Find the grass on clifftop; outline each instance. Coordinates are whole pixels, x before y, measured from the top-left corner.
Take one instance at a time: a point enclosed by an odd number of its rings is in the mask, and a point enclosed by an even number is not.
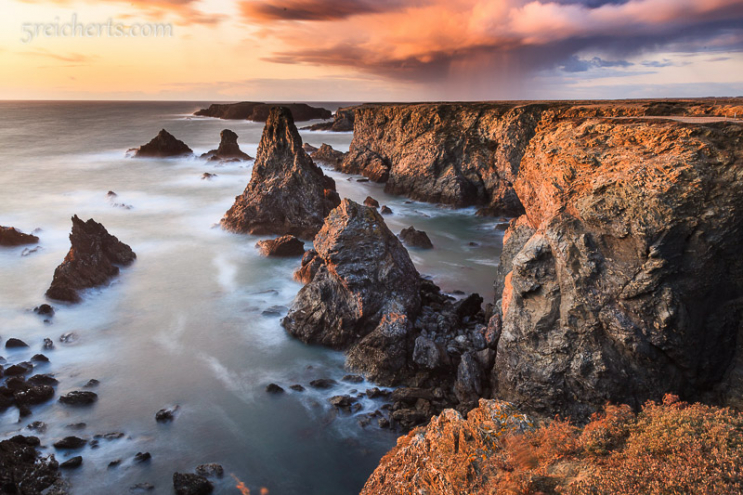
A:
[[[743,414],[732,410],[682,402],[668,394],[661,405],[649,401],[637,415],[629,407],[608,405],[603,412],[595,414],[587,425],[581,429],[561,420],[556,420],[532,432],[506,439],[502,455],[502,475],[497,478],[494,494],[568,494],[583,495],[606,494],[628,495],[643,494],[673,495],[680,494],[743,494]]]

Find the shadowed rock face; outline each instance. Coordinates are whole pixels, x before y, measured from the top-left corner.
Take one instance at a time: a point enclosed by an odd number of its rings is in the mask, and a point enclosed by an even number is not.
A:
[[[375,209],[359,205],[345,198],[339,207],[331,212],[314,242],[317,255],[322,264],[316,268],[313,280],[300,291],[283,324],[288,331],[304,342],[321,344],[336,348],[345,348],[357,342],[374,330],[386,315],[415,315],[420,307],[420,278],[407,252],[395,235],[387,228],[381,216]]]
[[[184,142],[177,139],[163,128],[154,139],[137,149],[134,155],[136,157],[174,157],[192,155],[193,152]]]
[[[194,115],[212,117],[235,120],[249,120],[259,122],[265,122],[269,120],[271,109],[275,105],[258,102],[239,102],[241,103],[223,104],[212,104],[208,108],[197,111]],[[314,107],[301,103],[281,105],[288,109],[295,121],[305,121],[317,119],[328,119],[332,117],[332,113],[328,110],[323,108]]]
[[[304,128],[303,129],[315,131],[326,130],[336,132],[348,132],[353,131],[354,125],[354,107],[348,108],[341,108],[336,111],[332,122],[327,122],[315,124]]]
[[[91,219],[85,223],[75,215],[72,219],[72,231],[70,235],[71,247],[63,262],[56,268],[52,283],[46,294],[49,298],[63,301],[74,302],[80,302],[79,290],[103,285],[119,273],[119,265],[127,266],[135,260],[136,256],[129,246],[121,242],[114,236],[108,233],[104,226]]]
[[[0,246],[16,246],[36,243],[40,240],[37,236],[23,233],[17,230],[13,227],[6,227],[0,226]]]
[[[238,138],[237,134],[229,129],[226,129],[220,132],[220,144],[218,149],[210,151],[201,155],[201,158],[212,160],[228,160],[232,159],[243,160],[250,160],[251,158],[248,154],[241,151],[237,142]]]
[[[274,107],[264,129],[250,181],[242,195],[236,197],[236,201],[221,221],[223,228],[234,232],[261,235],[271,234],[284,235],[289,234],[304,238],[312,239],[322,227],[324,218],[340,201],[332,179],[324,175],[302,148],[302,142],[289,110],[283,107]]]
[[[740,397],[743,347],[740,337],[743,312],[743,257],[739,256],[743,235],[743,126],[727,124],[691,125],[668,121],[568,119],[545,125],[533,139],[524,156],[515,188],[526,210],[526,218],[512,224],[504,250],[507,275],[501,284],[503,322],[493,377],[496,396],[513,401],[533,411],[584,418],[607,401],[639,406],[648,399],[658,399],[670,391],[689,398],[714,398],[710,391],[717,386],[718,398]]]

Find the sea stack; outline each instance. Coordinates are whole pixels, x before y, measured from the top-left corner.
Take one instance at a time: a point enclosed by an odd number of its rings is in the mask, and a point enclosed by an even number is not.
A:
[[[85,223],[75,215],[72,219],[73,227],[70,235],[71,247],[63,262],[56,268],[52,283],[46,294],[48,298],[70,302],[77,302],[81,300],[78,291],[84,289],[103,285],[119,273],[119,265],[125,266],[131,264],[137,257],[129,246],[121,242],[114,236],[108,233],[104,226],[90,219]]]
[[[0,246],[15,246],[38,243],[39,239],[37,236],[23,233],[17,230],[13,227],[8,227],[0,226]]]
[[[154,139],[134,151],[134,156],[138,158],[143,157],[157,157],[155,158],[171,157],[188,156],[194,153],[184,142],[177,139],[163,128]]]
[[[311,282],[301,289],[283,324],[287,330],[304,342],[321,344],[335,348],[346,348],[372,332],[385,317],[398,323],[409,315],[412,319],[420,308],[420,277],[401,242],[387,227],[380,214],[374,209],[344,199],[339,207],[332,211],[314,241],[314,246],[321,264],[317,269]]]
[[[333,179],[325,176],[303,149],[302,142],[289,109],[282,107],[273,107],[264,129],[250,181],[242,195],[236,197],[235,202],[220,222],[224,229],[234,232],[261,235],[294,235],[301,238],[312,239],[323,226],[324,219],[340,202]]]
[[[209,161],[232,160],[248,160],[252,159],[249,155],[241,150],[237,142],[238,136],[236,133],[228,129],[223,129],[220,134],[220,144],[218,148],[210,151],[201,155],[201,158],[211,160]]]

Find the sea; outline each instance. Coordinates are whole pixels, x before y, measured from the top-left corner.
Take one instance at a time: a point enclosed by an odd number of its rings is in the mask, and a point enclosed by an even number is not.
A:
[[[341,382],[346,373],[344,353],[301,343],[286,333],[280,322],[302,285],[291,277],[301,260],[262,258],[254,246],[262,237],[224,232],[217,224],[250,179],[253,161],[219,165],[196,158],[133,159],[126,150],[146,143],[164,128],[200,154],[217,147],[221,129],[236,131],[242,150],[255,157],[264,124],[192,116],[211,102],[0,101],[0,223],[40,237],[37,245],[0,249],[0,363],[17,363],[43,351],[51,362],[38,365],[33,373],[52,373],[59,381],[54,400],[32,408],[32,415],[21,419],[15,407],[0,414],[0,440],[19,434],[39,436],[42,452],[62,462],[75,454],[84,457],[82,467],[64,473],[76,495],[138,493],[173,494],[173,472],[192,472],[197,465],[216,462],[224,467],[224,477],[214,480],[216,494],[357,495],[383,455],[394,446],[399,433],[379,428],[375,420],[365,427],[358,423],[363,416],[380,408],[384,402],[365,398],[362,410],[353,414],[337,413],[327,401],[333,395],[362,392],[375,384]],[[409,250],[419,272],[455,296],[476,291],[492,302],[493,280],[503,240],[497,219],[476,217],[474,209],[453,209],[386,194],[380,185],[322,167],[335,181],[340,195],[361,203],[369,195],[394,211],[384,219],[395,234],[409,225],[427,232],[435,247],[431,250]],[[72,216],[95,219],[136,252],[138,258],[107,286],[84,291],[82,304],[70,305],[46,300],[44,294],[68,250]],[[60,395],[81,388],[93,378],[99,399],[92,407],[70,407],[56,401]],[[318,147],[324,143],[347,152],[353,133],[300,131],[303,141]],[[52,443],[71,435],[98,441],[77,451],[56,450]],[[339,384],[330,390],[315,390],[307,384],[317,378],[334,378]],[[159,409],[177,407],[173,422],[157,423],[154,416]],[[32,310],[42,303],[51,303],[57,313],[51,318],[40,317]],[[4,342],[12,337],[24,340],[29,348],[4,349]],[[269,382],[281,385],[287,393],[272,395],[264,391]],[[39,421],[47,424],[44,432],[30,431],[27,425]],[[150,452],[151,460],[138,464],[133,457],[138,453]],[[347,101],[315,104],[335,111]],[[41,350],[45,337],[54,340],[54,350]],[[123,432],[123,438],[109,440],[98,435]],[[304,393],[289,389],[292,384],[304,385]],[[210,180],[201,179],[205,172],[217,175]]]

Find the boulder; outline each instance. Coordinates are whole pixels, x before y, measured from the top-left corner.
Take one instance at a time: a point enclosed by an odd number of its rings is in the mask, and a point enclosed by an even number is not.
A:
[[[208,495],[212,493],[213,489],[212,483],[202,476],[196,474],[186,473],[179,473],[175,472],[173,476],[173,484],[176,495]]]
[[[75,215],[72,219],[72,231],[70,235],[71,247],[63,262],[56,268],[53,280],[46,294],[48,298],[70,302],[77,302],[81,300],[78,291],[84,289],[103,285],[119,273],[119,265],[126,266],[135,261],[136,255],[129,246],[121,242],[114,236],[108,233],[104,226],[91,219],[85,223]]]
[[[364,202],[364,205],[370,207],[375,208],[379,208],[379,202],[373,198],[369,196],[368,195]]]
[[[266,386],[266,392],[272,394],[280,394],[285,392],[285,390],[280,386],[274,383],[270,383],[270,384]]]
[[[52,316],[56,313],[55,312],[54,308],[48,304],[44,303],[34,308],[34,312],[39,315],[42,316]]]
[[[53,444],[56,449],[69,450],[75,450],[80,449],[87,445],[88,441],[82,438],[74,436],[69,436],[58,441]]]
[[[285,235],[272,240],[259,241],[256,245],[262,256],[289,257],[302,256],[305,252],[304,247],[304,243],[293,235]]]
[[[160,422],[163,423],[173,421],[175,418],[175,413],[179,410],[179,406],[177,405],[158,410],[155,416],[156,422]]]
[[[0,246],[8,246],[10,247],[28,244],[33,244],[39,242],[39,238],[37,236],[23,233],[17,230],[13,227],[0,226]]]
[[[284,107],[274,107],[265,126],[249,184],[225,215],[221,222],[222,227],[233,232],[260,235],[272,234],[283,235],[289,234],[304,238],[312,239],[321,228],[325,217],[340,202],[333,180],[324,175],[302,148],[302,142],[289,110]]]
[[[330,145],[323,143],[320,148],[316,151],[312,152],[311,157],[316,161],[326,163],[330,165],[336,166],[341,163],[346,154],[337,150],[333,149]]]
[[[97,394],[93,392],[87,391],[72,391],[67,394],[60,397],[59,402],[69,405],[78,406],[83,406],[90,405],[96,402],[98,398]]]
[[[324,378],[313,380],[309,384],[312,388],[321,389],[328,389],[333,387],[337,384],[336,380]]]
[[[400,232],[400,237],[407,246],[424,249],[432,249],[433,245],[425,232],[417,230],[412,226],[404,229]]]
[[[148,143],[138,148],[133,155],[136,157],[179,157],[192,155],[193,151],[182,141],[178,140],[164,129],[162,129],[155,138]]]
[[[382,215],[392,215],[393,213],[393,212],[388,206],[384,205],[383,204],[380,211]]]
[[[420,278],[406,250],[385,224],[380,214],[374,209],[344,199],[339,207],[332,211],[314,242],[316,253],[322,262],[311,281],[301,289],[283,323],[286,330],[306,343],[318,343],[339,349],[346,348],[358,342],[373,331],[387,314],[415,315],[420,307]]]
[[[75,456],[60,464],[59,467],[61,469],[74,469],[78,468],[82,465],[83,461],[82,456]]]
[[[201,155],[201,159],[207,159],[211,161],[232,160],[248,160],[252,159],[249,155],[240,150],[240,148],[237,142],[238,138],[236,133],[228,129],[223,129],[220,134],[220,143],[218,148],[210,151]]]
[[[26,343],[19,339],[15,338],[10,338],[6,341],[5,346],[6,349],[15,348],[24,348],[29,346]]]

